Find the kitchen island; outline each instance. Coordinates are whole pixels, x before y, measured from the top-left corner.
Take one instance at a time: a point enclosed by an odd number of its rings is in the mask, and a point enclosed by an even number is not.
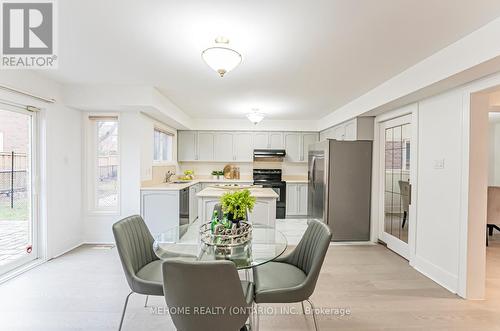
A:
[[[250,187],[249,189],[252,196],[256,198],[256,202],[253,211],[249,215],[249,221],[253,223],[266,225],[274,228],[276,221],[276,201],[279,196],[272,188]],[[225,193],[234,191],[234,188],[214,187],[207,187],[197,194],[199,206],[198,207],[200,220],[202,223],[209,222],[211,219],[214,207],[219,201],[221,196]]]

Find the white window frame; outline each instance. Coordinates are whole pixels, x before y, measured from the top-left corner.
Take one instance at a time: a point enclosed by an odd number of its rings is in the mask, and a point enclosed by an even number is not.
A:
[[[119,116],[115,114],[101,114],[95,115],[91,114],[87,114],[86,119],[88,123],[86,131],[87,135],[86,139],[87,147],[86,151],[87,157],[87,209],[88,214],[93,215],[121,215],[121,169],[122,165],[121,160],[121,128]],[[117,205],[112,207],[99,207],[97,201],[98,175],[98,143],[97,139],[98,135],[98,129],[96,123],[99,121],[115,121],[118,123],[117,146],[118,153],[117,186]]]
[[[166,165],[175,165],[175,150],[176,138],[175,134],[169,131],[164,129],[157,126],[154,126],[153,131],[153,147],[152,145],[153,152],[153,165],[157,166]],[[155,138],[154,136],[156,131],[158,131],[171,137],[172,142],[171,145],[171,155],[170,160],[156,160],[155,157],[155,151],[156,147],[155,142]]]

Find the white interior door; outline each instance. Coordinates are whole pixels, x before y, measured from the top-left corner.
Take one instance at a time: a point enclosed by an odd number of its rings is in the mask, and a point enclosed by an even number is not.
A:
[[[412,201],[412,182],[413,178],[412,173],[415,164],[412,155],[412,128],[411,115],[407,115],[381,123],[380,128],[380,174],[381,178],[380,201],[379,209],[381,212],[379,220],[379,239],[386,243],[387,247],[407,259],[410,257],[409,246],[410,231],[414,228],[411,224],[414,220],[414,213],[411,207]]]
[[[37,208],[37,203],[35,187],[36,161],[36,150],[34,140],[36,129],[35,113],[13,107],[0,105],[0,133],[3,138],[0,147],[0,275],[38,258],[39,249],[38,245]]]

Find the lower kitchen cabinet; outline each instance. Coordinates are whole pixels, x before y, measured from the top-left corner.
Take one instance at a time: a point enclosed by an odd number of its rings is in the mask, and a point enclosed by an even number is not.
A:
[[[180,198],[179,191],[147,190],[141,190],[141,215],[153,236],[155,236],[172,228],[179,225],[180,203],[179,204]]]
[[[308,195],[307,191],[308,183],[287,183],[286,202],[286,216],[307,216],[307,201]]]
[[[190,224],[194,222],[198,217],[198,200],[197,193],[201,191],[201,184],[196,184],[189,187],[189,222]]]

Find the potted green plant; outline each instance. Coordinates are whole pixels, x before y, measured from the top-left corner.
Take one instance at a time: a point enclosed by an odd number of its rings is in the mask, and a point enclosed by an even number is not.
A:
[[[220,176],[223,176],[223,171],[213,170],[211,173],[213,180],[220,180]]]
[[[212,177],[213,180],[217,180],[219,179],[218,172],[217,170],[213,170],[211,173]]]
[[[239,190],[238,191],[225,193],[220,199],[222,210],[227,216],[228,220],[239,225],[239,222],[246,220],[247,215],[247,211],[252,212],[255,204],[256,198],[251,196],[249,189]]]

